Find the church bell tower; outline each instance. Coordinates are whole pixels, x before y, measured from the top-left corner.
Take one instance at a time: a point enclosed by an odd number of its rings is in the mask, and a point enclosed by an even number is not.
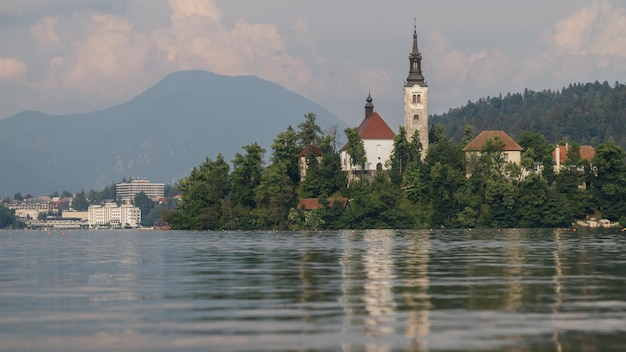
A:
[[[404,85],[404,125],[409,143],[416,131],[418,131],[422,147],[422,151],[421,155],[422,159],[425,157],[428,149],[428,97],[427,99],[428,87],[421,69],[421,64],[422,56],[418,49],[417,39],[416,24],[415,23],[413,37],[413,49],[409,56],[410,66],[409,74]]]

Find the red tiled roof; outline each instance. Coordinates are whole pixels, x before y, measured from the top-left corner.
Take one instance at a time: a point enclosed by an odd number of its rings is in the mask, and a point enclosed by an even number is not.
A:
[[[582,159],[590,161],[595,157],[595,151],[593,147],[589,145],[581,145],[580,148],[579,152]]]
[[[319,198],[300,198],[297,207],[299,209],[309,210],[313,210],[321,208],[322,206],[319,201]],[[346,208],[348,203],[348,198],[327,198],[329,208],[330,207],[334,207],[335,202],[339,202],[343,208]]]
[[[588,161],[592,161],[595,155],[595,151],[593,147],[589,145],[581,145],[579,148],[579,154],[581,158]],[[563,163],[567,158],[567,153],[569,148],[568,144],[564,145],[558,146],[559,150],[559,163]],[[557,158],[556,157],[556,147],[552,154],[553,159]]]
[[[314,144],[311,145],[306,147],[300,152],[300,156],[304,158],[311,148],[312,148],[315,155],[318,156],[322,156],[323,154],[323,153],[319,147]]]
[[[497,137],[505,143],[503,151],[521,151],[524,149],[507,134],[503,131],[483,131],[463,149],[464,152],[471,151],[481,151],[484,146],[488,140],[493,140]]]
[[[358,128],[358,132],[361,139],[392,139],[396,136],[392,129],[391,129],[377,112],[374,112],[362,121]],[[348,147],[349,143],[347,143],[340,149],[343,151]]]
[[[380,116],[376,111],[363,120],[358,129],[361,139],[392,139],[396,136],[394,132]]]

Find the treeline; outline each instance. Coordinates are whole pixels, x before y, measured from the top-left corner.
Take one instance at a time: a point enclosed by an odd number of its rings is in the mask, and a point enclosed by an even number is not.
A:
[[[431,116],[431,122],[443,125],[446,129],[448,137],[458,141],[462,136],[465,125],[472,125],[478,130],[503,130],[515,138],[525,131],[532,131],[542,134],[549,142],[554,143],[563,140],[596,146],[612,139],[623,148],[626,148],[626,86],[617,82],[612,86],[606,81],[602,83],[571,84],[560,90],[546,90],[539,92],[526,89],[523,93],[508,94],[504,96],[482,98],[475,102],[468,101],[464,107],[450,109],[447,113]]]
[[[446,137],[443,125],[432,125],[429,134],[429,148],[426,155],[421,156],[422,148],[417,135],[408,142],[402,126],[394,141],[394,150],[387,170],[370,175],[353,172],[347,174],[341,171],[339,133],[335,130],[323,134],[315,122],[315,115],[309,113],[295,131],[292,127],[277,135],[271,147],[269,165],[264,162],[265,151],[256,143],[242,147],[244,153],[237,153],[231,165],[219,154],[214,161],[208,158],[177,184],[182,196],[182,203],[173,211],[164,211],[161,217],[175,229],[192,230],[255,230],[266,229],[285,230],[358,229],[365,228],[566,227],[577,219],[584,219],[591,216],[626,222],[626,170],[624,150],[612,140],[597,146],[595,159],[591,163],[579,157],[577,144],[571,143],[565,167],[557,172],[553,169],[551,154],[553,147],[540,133],[522,133],[517,141],[524,149],[521,165],[504,162],[503,143],[498,140],[488,142],[479,157],[467,158],[461,149],[471,141],[473,127],[466,126],[460,142],[456,143]],[[349,151],[358,157],[363,152],[363,144],[354,129],[346,129]],[[316,210],[297,209],[299,198],[319,198],[322,207]],[[306,166],[306,176],[301,180],[299,161],[303,155]],[[353,167],[364,162],[361,157],[352,158]],[[349,198],[348,207],[333,199]]]

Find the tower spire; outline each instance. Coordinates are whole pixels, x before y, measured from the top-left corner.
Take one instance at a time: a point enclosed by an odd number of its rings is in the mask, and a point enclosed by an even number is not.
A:
[[[370,91],[367,98],[366,97],[365,114],[365,118],[366,118],[373,114],[374,110],[374,106],[372,103],[373,100],[371,96],[371,91]]]
[[[413,86],[417,84],[423,87],[427,86],[426,82],[421,70],[421,62],[422,58],[421,54],[418,49],[417,38],[416,23],[416,19],[414,19],[413,45],[412,51],[409,56],[410,66],[409,74],[406,81],[406,86],[408,87]]]

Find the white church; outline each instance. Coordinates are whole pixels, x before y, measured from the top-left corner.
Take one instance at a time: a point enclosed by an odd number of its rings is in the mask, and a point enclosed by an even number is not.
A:
[[[414,27],[412,51],[409,56],[410,65],[409,74],[404,85],[404,126],[407,137],[410,141],[415,132],[419,132],[420,140],[423,147],[422,152],[422,158],[426,155],[428,147],[428,101],[427,97],[428,89],[421,67],[422,56],[418,49],[416,27]],[[393,150],[393,140],[396,134],[373,108],[371,94],[366,98],[365,117],[357,129],[363,142],[366,156],[365,173],[371,173],[377,170],[386,170]],[[340,157],[343,171],[360,171],[362,166],[352,166],[350,156],[346,151],[347,143],[341,150]]]

